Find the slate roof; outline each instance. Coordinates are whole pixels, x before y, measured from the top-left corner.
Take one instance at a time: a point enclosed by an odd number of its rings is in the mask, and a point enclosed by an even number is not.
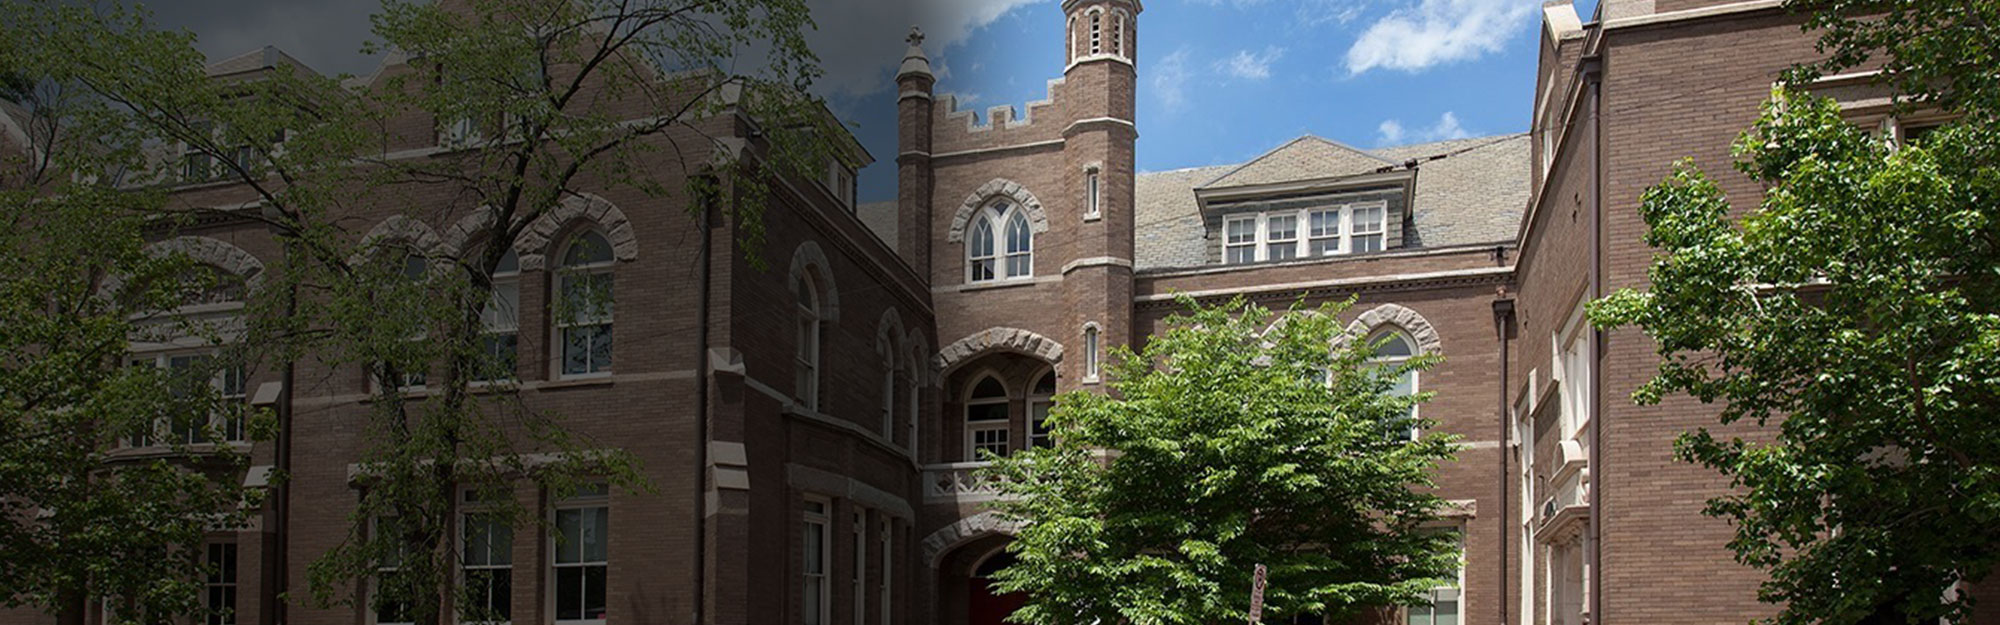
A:
[[[860,203],[855,210],[862,223],[887,245],[890,250],[895,251],[897,244],[897,229],[898,203],[894,201]]]
[[[1194,190],[1338,177],[1370,173],[1414,159],[1436,159],[1418,162],[1408,244],[1412,247],[1439,247],[1512,241],[1529,195],[1529,143],[1525,133],[1389,147],[1366,152],[1317,137],[1301,137],[1244,164],[1139,174],[1135,182],[1135,266],[1139,269],[1200,266],[1208,263],[1206,234]]]
[[[1395,162],[1319,137],[1306,135],[1280,146],[1201,185],[1202,188],[1221,188],[1353,175],[1369,173],[1388,166],[1393,166]]]

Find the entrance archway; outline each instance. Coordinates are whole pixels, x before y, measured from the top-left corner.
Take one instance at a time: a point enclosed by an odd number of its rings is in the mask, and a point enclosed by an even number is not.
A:
[[[1027,598],[1026,593],[999,593],[992,588],[993,577],[999,571],[1012,565],[1016,559],[1003,548],[989,555],[976,566],[967,580],[968,597],[966,619],[967,625],[1003,625],[1006,617],[1024,605]]]

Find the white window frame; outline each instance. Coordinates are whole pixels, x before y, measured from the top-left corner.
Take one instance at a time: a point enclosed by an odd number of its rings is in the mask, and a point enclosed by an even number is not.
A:
[[[1463,528],[1455,526],[1450,532],[1458,536],[1459,548],[1459,563],[1457,569],[1457,579],[1454,585],[1434,587],[1427,592],[1432,600],[1431,606],[1405,606],[1403,622],[1407,625],[1434,625],[1438,622],[1435,604],[1440,592],[1448,591],[1456,594],[1453,623],[1465,624],[1466,605],[1464,594],[1467,553],[1465,547],[1465,534]],[[1412,612],[1426,607],[1430,608],[1428,622],[1416,621],[1420,616]]]
[[[505,270],[497,267],[491,278],[491,291],[487,308],[482,313],[481,356],[492,356],[484,341],[510,335],[514,337],[513,365],[503,370],[490,370],[483,368],[474,371],[469,378],[474,384],[489,384],[517,380],[520,346],[519,336],[520,298],[522,283],[517,252],[510,250],[505,253],[515,257],[514,270]],[[509,305],[502,296],[503,292],[512,292],[511,311],[503,310]],[[504,377],[486,377],[497,375]]]
[[[1421,353],[1421,349],[1410,332],[1398,326],[1389,325],[1377,328],[1369,334],[1367,340],[1369,345],[1375,345],[1388,336],[1395,335],[1408,346],[1411,352],[1410,356],[1371,356],[1368,360],[1369,366],[1394,367],[1401,366]],[[1421,428],[1413,421],[1420,417],[1421,404],[1412,403],[1409,416],[1412,421],[1406,440],[1414,441],[1421,437]],[[1421,370],[1412,370],[1405,373],[1410,379],[1409,395],[1414,396],[1421,392]]]
[[[556,380],[608,377],[615,371],[616,348],[615,333],[616,253],[608,247],[610,239],[602,230],[591,229],[573,232],[564,239],[564,245],[556,257],[558,265],[554,275],[551,305],[561,303],[570,280],[578,277],[603,275],[613,299],[606,302],[601,317],[585,316],[582,311],[573,311],[571,315],[551,314],[552,347],[555,357],[551,359]],[[568,350],[567,331],[589,327],[607,326],[604,332],[614,337],[612,359],[601,368],[575,373],[566,372]],[[606,260],[570,266],[565,264],[570,250],[585,233],[593,233],[606,242],[608,256]]]
[[[881,625],[892,625],[893,572],[894,552],[893,537],[894,531],[892,518],[883,514],[878,523],[879,550],[881,562],[881,572],[879,578],[879,619]]]
[[[966,262],[965,276],[968,283],[981,284],[1030,280],[1034,275],[1035,253],[1035,236],[1033,222],[1022,207],[1009,200],[998,200],[987,205],[974,214],[965,238]],[[1010,240],[1007,226],[1018,215],[1027,239],[1027,250],[1013,253],[1008,247]],[[983,255],[976,244],[982,227],[991,235],[991,252]],[[979,277],[977,270],[981,261],[990,263],[991,277]],[[1024,269],[1018,273],[1014,271],[1012,260],[1017,257],[1025,258]]]
[[[1357,253],[1357,241],[1362,238],[1379,236],[1382,240],[1381,251],[1390,249],[1387,224],[1390,218],[1386,200],[1367,201],[1315,206],[1289,210],[1246,212],[1226,215],[1222,218],[1220,263],[1225,264],[1244,264],[1261,262],[1305,259]],[[1338,211],[1337,232],[1332,235],[1313,236],[1311,221],[1313,213]],[[1380,209],[1383,218],[1376,228],[1363,231],[1357,229],[1355,213],[1364,209]],[[1284,239],[1275,239],[1272,226],[1273,217],[1293,219],[1292,237]],[[1249,240],[1237,241],[1231,239],[1231,225],[1251,222]],[[1312,251],[1312,242],[1330,240],[1337,242],[1332,251],[1314,255]],[[1271,249],[1288,246],[1294,250],[1290,258],[1276,258]],[[1247,260],[1235,259],[1230,252],[1249,249],[1251,258]]]
[[[819,410],[819,391],[821,371],[821,348],[824,321],[820,311],[820,298],[817,282],[808,272],[800,277],[794,320],[795,334],[794,363],[795,367],[794,398],[804,410],[815,411]]]
[[[866,530],[868,514],[865,508],[854,506],[851,516],[852,568],[851,574],[853,618],[852,622],[858,625],[866,622],[867,598],[867,569],[868,539]]]
[[[125,446],[133,448],[161,448],[179,445],[204,445],[242,443],[247,441],[247,415],[239,413],[232,418],[229,414],[212,414],[202,433],[205,437],[208,429],[215,429],[221,436],[220,440],[193,440],[189,437],[176,436],[174,424],[161,420],[155,420],[146,441],[139,441],[128,436],[122,438]],[[177,359],[206,359],[223,364],[225,357],[220,348],[211,348],[150,350],[129,354],[124,361],[131,366],[149,366],[163,371],[172,376],[172,363]],[[233,367],[221,367],[209,381],[218,394],[218,404],[225,406],[240,404],[247,406],[247,371],[240,364]],[[236,393],[229,393],[228,383],[232,370],[237,378]],[[235,437],[229,437],[233,429]]]
[[[979,454],[978,433],[997,432],[999,441],[1003,448],[1001,452],[994,454],[1004,456],[1012,451],[1011,430],[1012,419],[1011,410],[1011,396],[998,376],[983,374],[974,379],[966,391],[962,420],[965,432],[965,459],[969,462],[983,461]],[[999,405],[1007,409],[1008,414],[1006,419],[975,421],[971,418],[974,406],[990,406]],[[990,377],[1001,386],[1003,391],[1000,397],[973,398],[973,394],[983,381]]]
[[[1260,252],[1266,260],[1294,260],[1302,257],[1301,233],[1302,211],[1269,212],[1262,215],[1264,239]],[[1278,224],[1282,221],[1289,221],[1290,225],[1284,238],[1280,238]],[[1290,255],[1282,255],[1285,250],[1290,250]]]
[[[1088,43],[1088,49],[1091,56],[1102,54],[1102,21],[1103,13],[1101,9],[1093,8],[1087,13]]]
[[[462,507],[459,512],[458,539],[460,559],[456,572],[460,589],[465,587],[467,573],[474,570],[489,571],[504,571],[504,575],[508,576],[510,594],[506,599],[509,603],[509,620],[493,621],[476,621],[463,619],[461,611],[453,616],[456,622],[481,625],[506,625],[511,623],[512,582],[513,566],[512,550],[513,528],[508,526],[509,543],[497,551],[489,551],[487,561],[481,564],[470,564],[465,531],[471,527],[471,520],[482,515],[495,515],[494,506],[474,500],[476,492],[470,489],[461,491]],[[504,565],[492,562],[492,553],[505,554],[506,561]]]
[[[1113,54],[1122,58],[1129,58],[1125,50],[1125,32],[1127,17],[1125,10],[1120,9],[1115,12],[1115,26],[1113,44]]]
[[[1102,349],[1101,340],[1101,328],[1094,322],[1086,323],[1083,331],[1084,339],[1084,369],[1081,382],[1089,384],[1100,382]]]
[[[367,602],[362,606],[366,617],[366,622],[372,625],[412,625],[414,621],[381,621],[377,602],[381,593],[380,581],[383,574],[401,570],[401,560],[409,556],[400,552],[407,546],[399,543],[395,545],[398,560],[395,566],[388,566],[379,561],[375,564],[375,574],[369,577]],[[370,517],[369,534],[377,540],[384,540],[382,533],[383,516]]]
[[[827,164],[827,171],[820,184],[834,197],[841,207],[853,210],[856,206],[856,173],[837,159],[830,159]]]
[[[1053,394],[1043,394],[1039,392],[1039,383],[1043,378],[1056,376],[1053,370],[1048,370],[1034,377],[1028,389],[1027,402],[1027,448],[1031,449],[1040,446],[1052,446],[1054,441],[1051,435],[1038,432],[1045,429],[1040,424],[1046,420],[1046,412],[1053,407]]]
[[[801,577],[801,625],[831,625],[831,598],[829,572],[831,561],[831,545],[830,516],[832,508],[831,500],[814,496],[808,496],[802,508],[801,538],[802,558],[800,571]],[[809,549],[815,534],[818,538],[818,559],[820,571],[814,572],[810,565],[812,559],[804,554],[804,549]],[[817,609],[815,614],[804,614],[807,596],[817,595]]]
[[[1560,330],[1552,336],[1553,355],[1552,371],[1558,384],[1559,410],[1558,435],[1567,440],[1576,439],[1589,420],[1592,368],[1590,344],[1593,334],[1584,315],[1585,302],[1579,302],[1573,309]]]
[[[577,493],[556,502],[549,508],[547,539],[549,543],[547,562],[547,602],[548,618],[558,625],[603,625],[609,619],[562,619],[557,611],[560,590],[557,583],[559,569],[567,567],[572,568],[605,567],[606,614],[610,614],[609,560],[612,549],[610,542],[611,525],[608,520],[610,505],[610,491],[607,484],[596,483],[580,486]],[[597,508],[607,517],[605,535],[597,539],[605,544],[605,561],[583,561],[580,556],[578,562],[564,563],[559,562],[559,552],[567,545],[559,535],[560,527],[558,516],[562,510],[586,509]]]
[[[1100,167],[1092,166],[1085,169],[1086,209],[1083,217],[1087,221],[1101,219],[1102,187],[1102,179]]]

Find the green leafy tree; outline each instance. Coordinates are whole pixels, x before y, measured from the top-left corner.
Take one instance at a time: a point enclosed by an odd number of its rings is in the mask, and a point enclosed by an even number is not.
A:
[[[485,340],[497,270],[514,247],[566,201],[618,188],[684,201],[690,220],[731,233],[758,263],[763,211],[779,181],[823,175],[830,160],[848,157],[830,113],[805,91],[820,72],[802,37],[813,26],[803,0],[471,0],[436,2],[389,0],[375,17],[370,51],[410,58],[409,70],[362,86],[287,66],[221,80],[208,76],[189,34],[157,30],[140,9],[9,2],[0,15],[0,68],[84,96],[60,117],[79,135],[102,138],[102,160],[87,171],[116,174],[122,188],[165,189],[197,177],[237,183],[260,209],[240,212],[162,200],[155,216],[212,215],[263,221],[286,250],[249,304],[246,346],[272,364],[302,360],[367,369],[374,380],[360,459],[362,492],[343,543],[313,560],[307,582],[311,602],[325,607],[349,602],[383,562],[396,562],[395,574],[379,576],[368,600],[426,624],[490,618],[456,581],[461,561],[455,527],[463,488],[490,504],[481,511],[510,526],[534,526],[542,516],[513,503],[513,484],[524,477],[551,485],[557,495],[601,479],[627,491],[651,489],[629,453],[574,432],[559,414],[520,402],[510,379],[514,363]],[[361,231],[384,206],[406,207],[407,216],[433,223],[486,214],[461,250],[417,249],[402,242],[365,240]],[[414,158],[389,148],[402,138],[396,120],[436,119],[448,137],[439,151]],[[558,320],[576,320],[614,302],[608,281],[580,280],[554,310]],[[201,171],[159,158],[164,145],[208,163]],[[403,383],[421,378],[425,394],[408,394]]]
[[[1993,73],[2000,6],[1988,1],[1948,3],[1859,0],[1791,0],[1828,57],[1789,72],[1790,85],[1804,85],[1823,74],[1878,67],[1877,84],[1899,95],[1899,115],[1919,108],[1959,120],[1902,146],[1844,120],[1834,102],[1781,88],[1735,147],[1737,169],[1766,189],[1756,208],[1733,204],[1709,177],[1686,162],[1640,199],[1647,240],[1658,252],[1646,289],[1624,289],[1593,305],[1592,318],[1601,326],[1633,325],[1655,340],[1663,360],[1657,376],[1634,395],[1644,405],[1678,392],[1720,407],[1719,422],[1761,425],[1756,435],[1690,431],[1676,441],[1676,455],[1729,476],[1735,489],[1708,502],[1707,513],[1732,521],[1737,529],[1729,545],[1740,562],[1768,571],[1759,598],[1782,605],[1776,624],[1965,622],[1972,602],[1960,585],[1989,579],[2000,545],[1990,528],[2000,515],[2000,433],[1992,427],[2000,402],[2000,204],[2000,159],[2000,77]]]
[[[1438,463],[1454,457],[1454,437],[1433,432],[1408,441],[1410,428],[1431,426],[1412,412],[1429,395],[1399,396],[1389,392],[1402,373],[1431,366],[1436,357],[1422,356],[1394,366],[1369,363],[1375,346],[1346,335],[1336,316],[1347,304],[1277,314],[1239,302],[1206,308],[1184,298],[1191,311],[1172,317],[1138,354],[1119,347],[1110,360],[1110,394],[1074,391],[1060,396],[1049,420],[1056,445],[994,459],[1003,497],[997,509],[1022,525],[1008,548],[1018,562],[996,574],[1000,591],[1028,593],[1027,604],[1010,618],[1034,624],[1078,623],[1189,624],[1239,621],[1246,615],[1254,565],[1268,566],[1267,615],[1352,614],[1371,607],[1422,604],[1428,591],[1454,575],[1459,558],[1454,537],[1435,528],[1445,502],[1429,491]]]
[[[201,580],[210,571],[201,550],[207,532],[241,529],[260,494],[240,487],[247,458],[228,445],[195,445],[223,439],[224,423],[247,424],[254,438],[268,433],[269,418],[227,401],[211,380],[240,363],[230,358],[191,359],[172,369],[128,362],[134,342],[162,342],[221,346],[224,327],[179,312],[215,290],[242,286],[201,270],[184,255],[148,253],[145,232],[160,225],[147,218],[160,199],[156,194],[131,193],[67,174],[67,167],[97,163],[102,152],[64,137],[35,137],[33,153],[18,144],[0,162],[0,272],[0,456],[0,587],[0,605],[63,612],[94,598],[112,610],[116,622],[165,622],[175,615],[201,614]],[[14,115],[59,105],[60,93],[39,93],[29,85],[13,93]],[[167,457],[131,446],[142,441],[180,453]]]

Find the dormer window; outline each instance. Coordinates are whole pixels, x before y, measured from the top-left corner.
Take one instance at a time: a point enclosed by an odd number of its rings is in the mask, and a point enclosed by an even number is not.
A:
[[[853,171],[837,160],[830,160],[827,165],[827,171],[822,183],[842,206],[851,210],[856,207],[856,177]]]
[[[1387,245],[1387,204],[1380,201],[1310,207],[1306,208],[1230,214],[1223,217],[1221,259],[1226,265],[1382,251]]]

